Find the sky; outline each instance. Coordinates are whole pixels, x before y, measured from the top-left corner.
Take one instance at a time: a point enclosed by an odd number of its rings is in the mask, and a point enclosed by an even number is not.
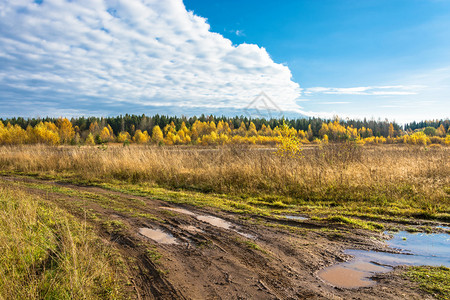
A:
[[[386,118],[402,123],[418,120],[450,117],[450,0],[298,0],[294,1],[244,0],[210,1],[202,0],[1,0],[0,5],[0,117],[89,116],[111,116],[128,113],[133,114],[199,115],[204,114],[247,115],[253,117],[285,116],[290,117],[315,116],[328,118],[337,115],[342,118]]]

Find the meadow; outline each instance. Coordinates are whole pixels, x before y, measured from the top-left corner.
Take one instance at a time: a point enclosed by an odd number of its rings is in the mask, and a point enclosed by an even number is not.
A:
[[[448,224],[450,220],[450,150],[447,146],[389,145],[363,145],[352,142],[300,146],[297,150],[261,147],[238,144],[211,147],[189,146],[128,145],[116,144],[89,146],[12,145],[0,147],[0,173],[7,180],[39,180],[17,185],[4,182],[1,188],[2,255],[0,269],[4,275],[0,281],[0,298],[8,299],[13,298],[119,298],[139,294],[139,288],[130,288],[129,264],[121,262],[121,255],[114,245],[105,242],[105,236],[112,235],[116,239],[120,231],[136,225],[125,225],[124,221],[112,221],[103,210],[112,209],[115,213],[128,214],[132,218],[165,224],[174,216],[159,215],[142,210],[134,202],[116,201],[98,196],[84,196],[76,187],[97,187],[113,193],[124,193],[130,197],[144,197],[181,205],[231,213],[252,219],[264,217],[276,222],[281,214],[295,214],[308,216],[315,227],[322,227],[321,235],[333,239],[356,234],[358,229],[378,234],[386,230],[408,229],[428,232],[433,224]],[[73,203],[49,197],[47,193],[57,193],[60,197],[74,196],[94,202],[81,209]],[[438,271],[442,296],[447,294],[448,268]],[[424,279],[437,269],[415,269],[410,277]],[[145,248],[150,261],[162,255],[153,248]],[[255,252],[263,253],[264,246],[247,241]],[[41,191],[39,196],[33,196],[25,190],[30,188]],[[54,183],[75,185],[67,189],[55,187]],[[271,224],[292,232],[295,228]],[[436,279],[432,285],[436,291]],[[98,210],[91,215],[89,210]],[[425,283],[425,290],[431,288]]]
[[[327,207],[343,206],[348,209],[388,216],[405,216],[449,220],[450,166],[449,147],[387,146],[363,147],[352,142],[305,148],[300,154],[293,157],[278,155],[275,149],[255,148],[242,146],[207,148],[138,146],[64,147],[36,146],[16,146],[0,148],[0,167],[3,173],[20,173],[91,183],[127,184],[156,186],[173,190],[182,190],[206,193],[225,194],[240,198],[242,202],[257,206],[296,205],[300,207],[321,205]]]

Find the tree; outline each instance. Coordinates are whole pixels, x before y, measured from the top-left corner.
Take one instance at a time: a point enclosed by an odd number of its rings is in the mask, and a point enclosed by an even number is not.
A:
[[[92,133],[89,133],[85,141],[86,144],[89,145],[95,145],[95,141],[94,137]]]
[[[388,137],[394,137],[394,128],[392,122],[391,124],[390,122],[389,127]]]
[[[161,143],[164,139],[163,133],[161,129],[158,125],[157,125],[153,127],[152,134],[152,140],[157,144]]]
[[[111,135],[109,129],[106,127],[105,127],[101,130],[100,135],[100,140],[103,144],[103,142],[107,142],[111,141]]]
[[[60,141],[64,141],[64,140],[60,138],[58,131],[54,128],[53,123],[45,122],[46,123],[40,122],[31,130],[30,131],[29,136],[30,134],[30,139],[35,143],[42,143],[52,145],[56,145],[60,143]]]
[[[444,126],[443,125],[442,123],[437,129],[436,131],[436,135],[440,136],[441,137],[445,137],[446,135],[446,131]]]
[[[70,143],[73,139],[75,135],[75,131],[73,127],[71,122],[66,118],[59,118],[56,123],[57,128],[58,126],[58,131],[61,143]]]
[[[283,157],[287,156],[294,157],[300,156],[302,151],[300,142],[294,133],[296,131],[290,129],[283,119],[283,124],[280,129],[281,134],[279,143],[277,145],[277,155]]]
[[[247,134],[247,136],[257,136],[258,133],[257,132],[255,124],[252,122],[250,122]]]
[[[128,141],[128,143],[131,139],[131,137],[129,133],[124,131],[122,131],[122,133],[121,131],[117,137],[117,141],[120,143],[124,143]]]
[[[432,136],[436,135],[436,129],[433,127],[427,127],[422,131],[428,136]]]
[[[320,128],[319,133],[320,137],[325,137],[323,136],[327,135],[329,128],[328,130],[328,125],[326,123],[322,123],[321,130]]]
[[[137,129],[133,138],[134,141],[139,144],[144,144],[149,142],[150,138],[147,131],[142,132],[142,131],[138,129],[138,131]]]
[[[313,132],[311,127],[311,123],[310,125],[309,123],[307,132],[308,138],[311,142],[313,138]]]
[[[235,129],[236,134],[243,137],[245,136],[247,131],[245,123],[242,121],[239,128],[236,131]]]

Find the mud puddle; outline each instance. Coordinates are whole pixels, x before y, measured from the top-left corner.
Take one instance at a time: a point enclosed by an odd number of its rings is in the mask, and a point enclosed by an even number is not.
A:
[[[196,214],[188,210],[180,208],[165,207],[161,207],[161,209],[172,211],[188,215],[195,216],[196,216]]]
[[[347,250],[343,252],[355,257],[350,261],[332,266],[318,272],[318,276],[325,281],[335,286],[345,288],[354,288],[370,286],[376,283],[369,278],[375,274],[389,272],[394,266],[403,265],[418,266],[422,265],[450,267],[450,236],[447,234],[431,234],[401,232],[394,234],[393,238],[387,242],[388,246],[395,248],[403,252],[402,254],[360,250]]]
[[[332,266],[323,270],[318,273],[318,276],[328,283],[343,288],[355,288],[372,286],[376,283],[368,278],[372,277],[376,273],[383,273],[391,271],[392,268],[382,266],[357,258],[349,262],[344,263]]]
[[[210,223],[208,224],[225,229],[230,229],[235,226],[233,224],[222,219],[217,217],[204,215],[199,215],[195,217],[202,222]]]
[[[179,244],[178,240],[170,234],[163,231],[159,229],[141,228],[139,228],[139,233],[144,236],[155,241],[155,242],[163,244]]]
[[[234,224],[223,219],[218,217],[207,215],[199,215],[188,210],[180,208],[164,207],[160,208],[163,209],[172,211],[188,215],[193,216],[200,221],[204,222],[216,227],[222,228],[227,230],[231,230],[249,239],[256,239],[256,236],[246,233],[239,231],[239,227]],[[193,226],[185,226],[185,228],[181,227],[183,229],[192,232],[203,232],[202,230]]]

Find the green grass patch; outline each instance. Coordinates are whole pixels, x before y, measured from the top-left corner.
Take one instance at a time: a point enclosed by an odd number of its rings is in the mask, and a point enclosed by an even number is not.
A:
[[[412,267],[405,273],[405,277],[406,277],[415,282],[419,283],[419,288],[424,291],[432,295],[438,299],[450,299],[450,269],[446,267],[440,266],[442,267]]]
[[[330,216],[323,219],[321,220],[325,220],[331,222],[343,224],[348,224],[357,227],[373,231],[380,231],[384,229],[384,225],[382,224],[370,221],[366,221],[358,219],[351,218],[340,215],[332,215],[334,216]]]
[[[127,281],[126,270],[117,264],[119,254],[111,248],[103,244],[92,228],[83,221],[79,221],[65,211],[38,197],[30,195],[14,187],[1,187],[0,195],[0,299],[113,299],[124,298],[123,287]]]

